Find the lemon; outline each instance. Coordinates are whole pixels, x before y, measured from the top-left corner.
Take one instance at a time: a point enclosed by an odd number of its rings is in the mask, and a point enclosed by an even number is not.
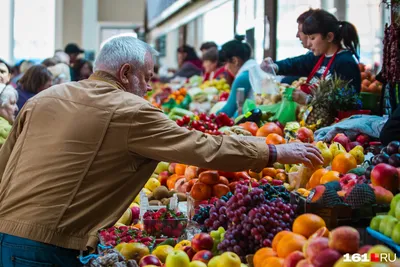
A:
[[[165,261],[169,253],[170,254],[173,250],[174,252],[174,248],[172,246],[168,245],[159,245],[161,246],[157,246],[155,250],[152,253],[152,255],[156,256],[162,263],[165,263]]]
[[[145,185],[145,188],[151,191],[151,192],[155,190],[154,189],[160,186],[161,185],[159,181],[157,180],[159,179],[154,178],[150,178]]]

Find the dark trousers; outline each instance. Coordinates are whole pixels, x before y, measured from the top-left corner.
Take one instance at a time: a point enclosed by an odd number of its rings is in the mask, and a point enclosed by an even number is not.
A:
[[[36,267],[68,267],[83,266],[77,258],[79,255],[79,251],[75,250],[67,249],[31,240],[6,234],[0,233],[0,267],[25,267],[29,266]]]

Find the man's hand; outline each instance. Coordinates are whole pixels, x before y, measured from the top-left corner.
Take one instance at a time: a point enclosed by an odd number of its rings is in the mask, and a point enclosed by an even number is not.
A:
[[[305,105],[309,104],[307,100],[308,96],[308,94],[304,93],[302,90],[298,89],[294,90],[293,89],[292,97],[295,102],[301,105]]]
[[[290,143],[288,144],[276,145],[277,155],[277,162],[284,164],[294,164],[303,163],[307,167],[313,169],[319,165],[323,165],[324,160],[321,154],[320,150],[313,145],[309,144],[297,143]]]

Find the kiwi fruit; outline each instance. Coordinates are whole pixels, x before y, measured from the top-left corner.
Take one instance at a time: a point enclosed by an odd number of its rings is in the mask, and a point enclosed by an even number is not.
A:
[[[170,192],[169,190],[169,194],[168,197],[173,197],[174,194],[179,193],[175,190],[171,190]]]
[[[161,200],[162,205],[166,205],[165,206],[169,205],[170,199],[169,198],[165,198]]]
[[[157,200],[161,200],[161,199],[169,197],[169,192],[167,188],[168,187],[162,186],[158,186],[160,187],[155,188],[153,192],[154,199]]]
[[[177,193],[178,201],[181,202],[188,200],[187,199],[187,198],[186,194],[182,193]]]
[[[154,193],[149,193],[151,194],[147,195],[149,201],[155,200],[155,198],[153,194]]]
[[[151,200],[150,202],[149,200],[149,205],[152,206],[161,206],[162,205],[161,201],[157,200]]]

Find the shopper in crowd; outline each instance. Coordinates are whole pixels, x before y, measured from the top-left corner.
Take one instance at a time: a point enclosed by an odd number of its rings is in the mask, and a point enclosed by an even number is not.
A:
[[[18,83],[17,89],[19,97],[17,103],[19,110],[21,110],[26,101],[40,92],[48,88],[52,85],[52,75],[47,68],[43,65],[36,65],[27,70],[23,76]]]
[[[71,81],[70,70],[69,66],[64,63],[58,63],[58,64],[54,66],[48,67],[48,69],[51,73],[53,78],[52,83],[53,85],[65,83]]]
[[[24,60],[17,64],[17,70],[14,77],[13,76],[11,80],[11,84],[15,89],[17,86],[18,82],[23,76],[25,72],[31,68],[34,64],[34,62],[29,60]]]
[[[73,66],[77,60],[80,54],[84,53],[84,50],[80,48],[77,44],[73,43],[68,43],[70,44],[67,44],[64,50],[64,51],[67,55],[68,53],[70,66]]]
[[[68,54],[61,50],[60,52],[60,50],[56,50],[54,55],[54,59],[57,60],[57,63],[63,63],[69,65],[70,65],[70,58]]]
[[[72,68],[72,77],[71,77],[73,81],[78,81],[89,78],[90,76],[93,72],[93,67],[91,62],[84,59],[77,59],[75,62],[74,66]]]
[[[245,98],[252,98],[252,89],[250,81],[250,71],[255,70],[258,64],[255,60],[251,58],[252,53],[252,49],[250,45],[244,41],[244,36],[236,36],[235,39],[224,44],[221,49],[219,54],[221,62],[225,62],[225,67],[228,72],[235,77],[232,85],[230,94],[226,104],[219,112],[224,112],[230,117],[237,117],[237,88],[243,88],[244,92]]]
[[[204,54],[204,53],[210,49],[218,49],[218,47],[216,43],[214,42],[206,42],[201,45],[200,50],[203,56]]]
[[[198,57],[193,47],[187,45],[183,45],[177,49],[178,61],[178,69],[175,73],[173,77],[161,77],[161,82],[168,82],[172,80],[177,77],[185,78],[189,78],[195,75],[201,75],[202,71],[202,62]]]
[[[10,80],[11,76],[11,68],[4,60],[0,59],[0,83],[4,84],[8,84]]]
[[[0,149],[4,143],[10,132],[15,119],[16,114],[18,110],[16,103],[18,98],[18,94],[16,90],[10,85],[5,85],[7,84],[0,83]]]
[[[359,54],[359,38],[356,28],[351,23],[344,21],[339,21],[335,16],[324,10],[315,10],[311,15],[307,17],[303,24],[303,31],[309,38],[310,49],[316,57],[305,55],[288,60],[275,62],[274,67],[279,75],[308,76],[307,83],[301,87],[301,90],[293,90],[293,99],[300,104],[308,104],[312,99],[311,91],[312,87],[316,85],[320,79],[329,79],[335,74],[342,79],[347,81],[359,92],[361,88],[361,74],[358,66]],[[264,69],[268,64],[266,59],[260,66]]]
[[[180,127],[142,97],[150,90],[149,82],[153,73],[155,52],[149,45],[131,36],[112,37],[102,46],[94,65],[95,73],[87,80],[54,86],[29,100],[20,112],[14,127],[1,151],[0,160],[0,228],[3,265],[12,265],[12,258],[22,258],[30,261],[31,265],[80,266],[77,259],[80,250],[97,247],[97,230],[113,225],[128,207],[144,185],[159,161],[179,162],[209,169],[219,169],[227,171],[252,170],[259,171],[276,161],[284,163],[304,163],[310,167],[323,164],[323,159],[318,149],[310,144],[295,143],[274,146],[266,144],[264,139],[256,138],[210,135]]]
[[[55,66],[58,62],[58,60],[52,57],[48,57],[50,58],[47,58],[40,63],[41,64],[47,67]]]
[[[224,70],[219,62],[218,57],[218,50],[215,48],[211,48],[204,52],[202,57],[203,67],[204,71],[203,78],[204,81],[208,80],[212,80],[220,77],[218,75],[222,75]]]

